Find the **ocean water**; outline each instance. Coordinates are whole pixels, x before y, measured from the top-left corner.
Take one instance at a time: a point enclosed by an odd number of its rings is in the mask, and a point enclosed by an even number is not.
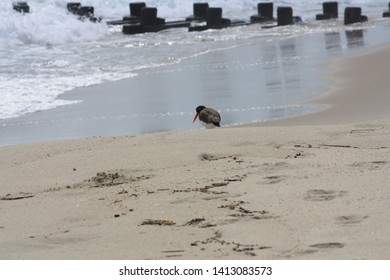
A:
[[[162,67],[178,65],[193,58],[213,55],[224,50],[231,50],[263,42],[272,48],[277,42],[287,42],[291,39],[313,34],[327,34],[328,53],[312,63],[321,64],[327,59],[349,54],[359,50],[377,46],[389,42],[389,37],[374,36],[360,45],[361,37],[359,31],[373,30],[378,27],[389,28],[388,19],[382,19],[382,12],[388,9],[388,1],[367,0],[339,1],[339,19],[330,21],[315,21],[315,15],[322,12],[322,1],[307,0],[289,1],[274,1],[275,11],[277,6],[292,6],[295,14],[303,18],[303,23],[292,26],[262,29],[260,25],[255,25],[200,32],[189,32],[184,28],[131,36],[122,35],[121,26],[108,26],[105,21],[119,19],[129,14],[128,0],[89,0],[81,1],[83,5],[91,5],[95,7],[95,16],[103,18],[101,22],[81,21],[65,10],[67,1],[53,0],[29,0],[30,14],[21,14],[14,11],[10,1],[1,1],[0,3],[0,122],[0,129],[10,124],[4,121],[55,108],[85,102],[84,99],[66,99],[64,93],[73,89],[135,77]],[[282,93],[272,98],[265,96],[263,104],[255,104],[249,100],[241,104],[238,99],[233,106],[229,104],[221,104],[221,108],[231,119],[228,124],[242,123],[280,117],[287,115],[298,114],[317,109],[296,106],[286,107],[287,99]],[[242,0],[210,0],[208,5],[223,8],[223,16],[232,19],[249,20],[250,16],[257,13],[256,5],[260,1]],[[193,1],[185,0],[149,0],[145,4],[158,8],[158,16],[170,20],[182,19],[192,14]],[[254,64],[275,65],[307,58],[311,53],[296,51],[291,53],[287,43],[277,44],[286,46],[285,57],[270,55]],[[360,6],[369,18],[369,22],[346,27],[342,23],[343,11],[345,6]],[[173,111],[169,108],[149,113],[158,116],[169,116],[194,114],[184,105],[185,111]],[[205,74],[227,65],[219,61],[213,64],[203,65]],[[258,110],[268,110],[267,116],[256,116]],[[303,91],[302,96],[294,96],[293,100],[307,97],[308,91]],[[250,69],[252,61],[238,66]],[[337,36],[332,38],[332,34],[344,34]],[[271,78],[267,83],[273,84]],[[142,110],[137,116],[142,116]],[[313,89],[310,94],[317,92]]]

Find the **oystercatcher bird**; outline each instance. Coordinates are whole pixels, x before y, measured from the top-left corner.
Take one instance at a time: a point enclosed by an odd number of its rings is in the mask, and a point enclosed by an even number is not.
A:
[[[204,126],[204,127],[208,129],[218,127],[220,127],[220,124],[221,118],[218,112],[212,108],[208,108],[202,105],[201,105],[196,108],[196,114],[193,120],[193,124],[199,116],[199,118],[200,123]]]

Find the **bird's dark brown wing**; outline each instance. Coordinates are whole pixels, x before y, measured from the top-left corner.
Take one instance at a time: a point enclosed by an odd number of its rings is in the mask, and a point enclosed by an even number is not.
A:
[[[205,108],[200,112],[199,117],[200,120],[207,123],[212,123],[218,126],[219,126],[221,119],[219,114],[216,110],[209,108]]]

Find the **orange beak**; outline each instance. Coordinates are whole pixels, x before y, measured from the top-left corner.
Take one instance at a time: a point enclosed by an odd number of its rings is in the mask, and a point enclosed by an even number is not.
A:
[[[193,124],[195,122],[199,114],[200,113],[196,113],[196,114],[193,120]]]

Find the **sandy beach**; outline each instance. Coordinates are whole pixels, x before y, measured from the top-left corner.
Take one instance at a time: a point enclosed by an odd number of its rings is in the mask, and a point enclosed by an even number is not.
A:
[[[306,102],[327,104],[331,107],[316,114],[241,127],[229,127],[219,129],[156,133],[136,136],[98,137],[75,140],[6,146],[0,148],[0,259],[390,259],[389,201],[390,197],[390,114],[388,109],[390,81],[386,76],[390,71],[390,47],[385,47],[362,55],[338,60],[331,64],[331,86],[325,94]]]

